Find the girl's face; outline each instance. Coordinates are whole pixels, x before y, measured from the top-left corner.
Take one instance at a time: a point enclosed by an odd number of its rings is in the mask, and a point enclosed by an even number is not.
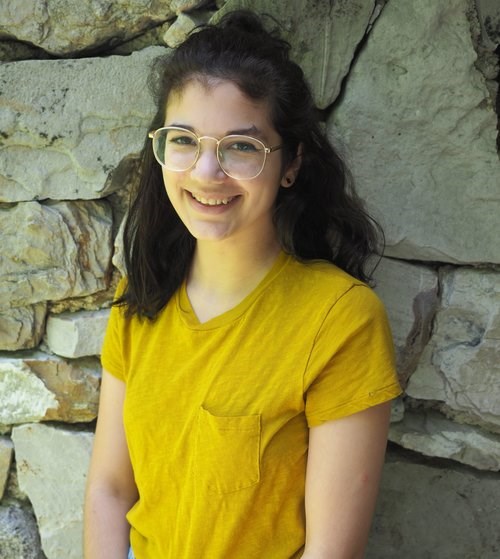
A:
[[[230,240],[268,243],[276,238],[272,219],[273,209],[280,184],[289,186],[286,179],[295,177],[293,169],[282,169],[282,151],[278,150],[268,154],[264,168],[257,177],[249,180],[234,179],[226,175],[221,169],[216,156],[216,142],[212,139],[203,139],[200,154],[195,165],[187,171],[177,172],[163,168],[163,176],[167,194],[174,208],[187,228],[198,241],[215,241]],[[256,101],[243,94],[236,85],[228,81],[215,81],[208,86],[196,80],[190,80],[179,93],[172,93],[167,105],[165,126],[175,126],[192,130],[198,137],[207,136],[218,139],[231,134],[241,134],[258,138],[268,147],[280,145],[281,138],[272,126],[268,104],[264,101]]]

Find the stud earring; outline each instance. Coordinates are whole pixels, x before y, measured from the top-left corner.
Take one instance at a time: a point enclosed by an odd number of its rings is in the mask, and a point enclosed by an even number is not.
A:
[[[293,182],[293,180],[289,177],[285,177],[285,185],[287,186],[291,186]]]

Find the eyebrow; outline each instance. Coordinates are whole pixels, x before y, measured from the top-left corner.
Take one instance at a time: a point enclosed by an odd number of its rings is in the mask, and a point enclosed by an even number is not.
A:
[[[240,129],[231,130],[226,132],[223,136],[232,135],[248,135],[259,138],[266,139],[266,137],[259,128],[258,129],[254,124],[249,127]],[[194,127],[181,123],[172,123],[167,126],[173,126],[183,128],[188,130],[194,133],[197,133]]]

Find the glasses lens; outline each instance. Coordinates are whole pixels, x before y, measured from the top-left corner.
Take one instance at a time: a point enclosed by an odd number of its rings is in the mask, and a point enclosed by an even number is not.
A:
[[[265,161],[266,156],[264,144],[257,139],[245,136],[227,136],[220,142],[219,149],[219,162],[224,172],[230,176],[237,179],[250,179],[255,177],[262,171]]]
[[[183,171],[188,169],[195,164],[198,153],[198,142],[197,138],[194,134],[187,130],[175,128],[161,128],[155,134],[153,140],[153,148],[155,156],[160,164],[171,170],[178,171]]]

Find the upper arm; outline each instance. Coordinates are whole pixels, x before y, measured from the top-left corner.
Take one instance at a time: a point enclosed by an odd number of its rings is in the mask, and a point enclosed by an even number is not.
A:
[[[103,370],[97,425],[87,483],[88,488],[93,488],[106,491],[119,499],[129,500],[131,504],[138,498],[123,425],[123,405],[125,397],[125,383]]]
[[[390,401],[342,418],[326,422],[310,429],[306,482],[306,551],[304,557],[336,559],[356,559],[364,557],[364,552],[374,510],[384,460],[390,414]]]

